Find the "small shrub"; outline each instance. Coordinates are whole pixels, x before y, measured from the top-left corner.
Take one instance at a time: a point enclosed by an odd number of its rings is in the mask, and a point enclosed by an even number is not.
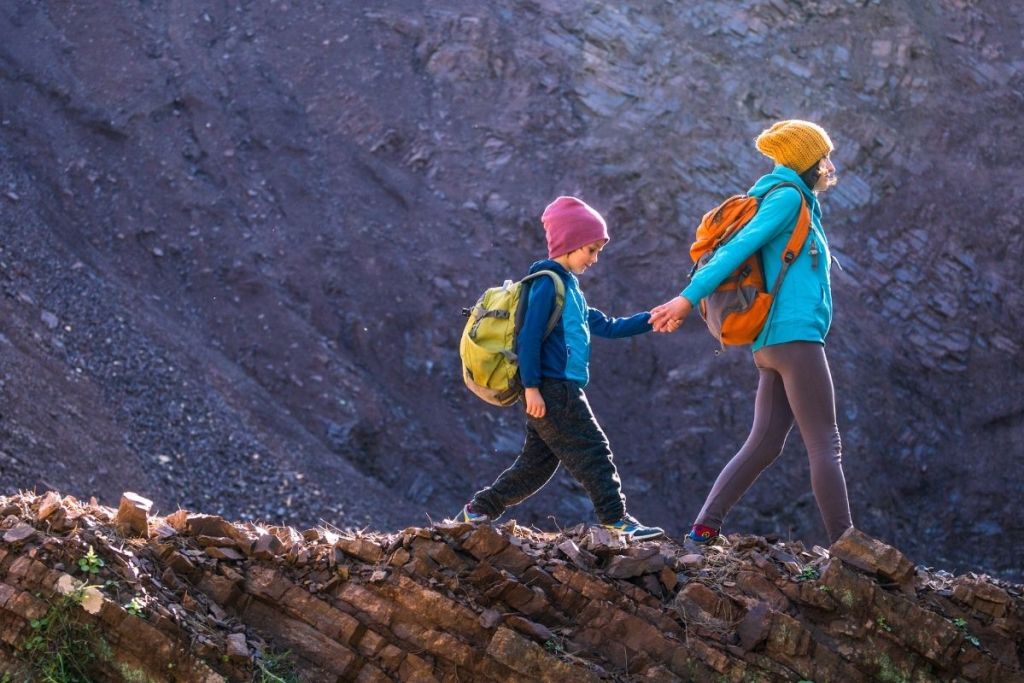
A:
[[[144,614],[145,607],[144,603],[136,596],[131,599],[128,603],[124,605],[124,608],[130,615],[141,618],[145,618],[145,612]]]
[[[817,568],[810,566],[805,566],[795,579],[799,582],[815,580],[820,577],[820,573]]]
[[[980,648],[981,646],[979,638],[967,629],[967,621],[964,619],[959,617],[952,620],[953,625],[964,635],[964,639],[975,647]]]
[[[96,574],[105,566],[105,561],[96,554],[92,545],[90,545],[87,554],[78,560],[78,564],[80,569],[83,573]]]
[[[82,599],[82,592],[75,592],[60,598],[51,606],[44,616],[30,621],[32,633],[23,644],[20,656],[35,676],[34,680],[44,683],[89,683],[95,680],[90,671],[97,658],[95,647],[96,638],[91,625],[79,623],[74,616]]]

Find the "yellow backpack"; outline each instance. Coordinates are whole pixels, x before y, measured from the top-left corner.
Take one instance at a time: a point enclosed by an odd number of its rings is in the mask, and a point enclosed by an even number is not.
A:
[[[522,392],[516,348],[516,334],[524,319],[530,282],[541,277],[550,277],[555,287],[555,301],[544,335],[545,339],[556,326],[561,315],[565,296],[565,286],[560,276],[552,270],[540,270],[516,282],[508,279],[500,286],[487,289],[473,308],[461,311],[468,319],[460,340],[460,355],[462,362],[464,382],[469,389],[486,402],[503,407],[512,405],[519,400]]]

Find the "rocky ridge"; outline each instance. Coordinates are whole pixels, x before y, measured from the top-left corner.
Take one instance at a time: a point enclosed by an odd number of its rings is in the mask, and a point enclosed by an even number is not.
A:
[[[125,493],[118,510],[51,492],[0,497],[0,675],[31,676],[61,644],[50,639],[43,648],[32,639],[58,618],[89,647],[79,661],[95,680],[206,681],[291,680],[314,681],[750,681],[1018,681],[1024,674],[1024,587],[973,574],[957,576],[915,565],[898,550],[853,529],[829,549],[755,536],[730,536],[723,545],[705,548],[665,540],[627,545],[598,529],[576,528],[545,534],[510,522],[497,527],[447,523],[390,533],[345,534],[325,527],[309,529],[232,523],[220,517],[181,510],[165,517],[149,516],[149,500]]]

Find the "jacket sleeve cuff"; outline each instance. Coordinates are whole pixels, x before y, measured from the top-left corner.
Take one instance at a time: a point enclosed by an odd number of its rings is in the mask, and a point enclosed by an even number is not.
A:
[[[697,308],[700,301],[705,295],[700,295],[696,290],[693,284],[681,291],[680,296],[688,300],[693,308]]]

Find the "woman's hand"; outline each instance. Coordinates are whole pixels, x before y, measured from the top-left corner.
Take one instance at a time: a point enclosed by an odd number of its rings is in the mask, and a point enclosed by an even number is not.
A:
[[[677,296],[669,301],[656,307],[651,310],[651,324],[655,332],[673,332],[681,326],[692,310],[692,305],[685,297]]]
[[[538,387],[527,387],[524,392],[524,396],[526,407],[525,407],[527,415],[539,419],[544,417],[546,413],[546,405]]]

